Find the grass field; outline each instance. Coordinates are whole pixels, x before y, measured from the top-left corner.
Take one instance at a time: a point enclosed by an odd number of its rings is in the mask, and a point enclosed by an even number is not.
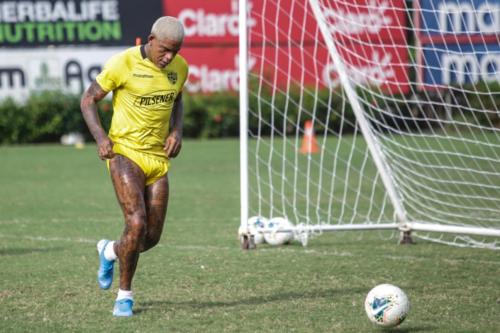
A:
[[[117,288],[116,279],[111,291],[99,291],[96,281],[97,259],[95,244],[100,238],[115,238],[120,234],[123,222],[105,166],[98,159],[93,145],[81,150],[57,146],[0,147],[0,332],[381,332],[365,316],[363,304],[367,292],[378,283],[394,283],[407,291],[412,306],[409,318],[395,332],[500,332],[500,260],[498,251],[457,248],[422,242],[411,246],[398,246],[394,240],[384,239],[378,232],[326,234],[314,240],[305,249],[298,243],[278,248],[263,246],[254,251],[242,251],[236,237],[239,212],[238,142],[233,140],[187,141],[180,156],[174,161],[171,172],[171,196],[166,229],[158,247],[142,255],[135,281],[136,315],[132,318],[113,318],[111,312]]]

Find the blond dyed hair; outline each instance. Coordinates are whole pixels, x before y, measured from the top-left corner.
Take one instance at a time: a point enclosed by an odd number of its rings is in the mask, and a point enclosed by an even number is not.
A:
[[[182,42],[184,37],[184,28],[181,22],[177,18],[170,16],[164,16],[157,19],[153,25],[151,30],[151,34],[155,36],[159,40],[166,39],[178,42]]]

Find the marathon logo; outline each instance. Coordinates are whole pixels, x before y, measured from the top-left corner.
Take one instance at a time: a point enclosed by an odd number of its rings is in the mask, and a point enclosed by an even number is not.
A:
[[[155,106],[161,104],[172,104],[177,94],[173,91],[169,91],[164,93],[155,95],[147,96],[141,96],[137,97],[134,104],[137,106],[142,107],[147,106],[147,107],[151,106]]]

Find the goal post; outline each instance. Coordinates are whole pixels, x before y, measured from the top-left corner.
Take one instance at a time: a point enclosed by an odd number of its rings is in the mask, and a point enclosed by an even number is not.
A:
[[[240,227],[246,229],[249,216],[284,217],[293,223],[296,236],[306,239],[325,231],[392,230],[423,239],[461,246],[500,248],[500,45],[500,1],[473,0],[467,5],[455,0],[294,0],[240,0],[240,140],[241,206]]]
[[[238,60],[239,72],[239,122],[240,162],[240,227],[247,229],[248,213],[248,169],[248,111],[248,67],[247,56],[248,50],[247,46],[248,44],[247,17],[248,13],[247,0],[239,0],[239,16],[238,20],[239,24],[239,56]],[[248,244],[250,240],[245,237],[243,246],[244,248],[253,247],[253,244]]]

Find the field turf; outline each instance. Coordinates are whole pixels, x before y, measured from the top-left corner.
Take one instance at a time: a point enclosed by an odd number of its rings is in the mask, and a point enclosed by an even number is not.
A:
[[[236,237],[239,213],[238,143],[235,139],[211,141],[186,141],[180,156],[173,162],[170,176],[171,196],[165,231],[159,246],[141,256],[134,283],[136,316],[129,318],[113,318],[111,312],[117,289],[117,278],[109,291],[99,291],[96,281],[97,259],[95,244],[100,238],[117,238],[122,230],[122,218],[105,165],[96,157],[95,146],[89,145],[82,149],[54,145],[38,146],[0,147],[0,332],[382,332],[367,320],[363,306],[365,296],[372,287],[380,283],[393,283],[405,290],[411,302],[411,312],[406,321],[391,332],[500,332],[500,255],[499,251],[456,248],[419,241],[416,245],[402,246],[378,232],[352,233],[329,233],[315,239],[305,249],[298,243],[276,248],[264,245],[253,251],[242,251]]]

